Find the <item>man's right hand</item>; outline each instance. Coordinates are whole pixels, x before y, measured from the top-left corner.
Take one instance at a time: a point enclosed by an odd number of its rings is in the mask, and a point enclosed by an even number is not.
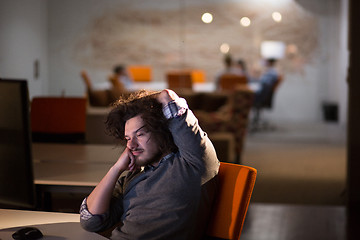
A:
[[[165,89],[160,92],[157,98],[158,101],[164,106],[168,104],[170,102],[180,97],[174,92],[175,91],[169,89]]]
[[[121,155],[117,161],[114,166],[119,172],[122,172],[126,170],[134,171],[136,168],[136,160],[134,156],[128,148],[126,147],[124,151]]]

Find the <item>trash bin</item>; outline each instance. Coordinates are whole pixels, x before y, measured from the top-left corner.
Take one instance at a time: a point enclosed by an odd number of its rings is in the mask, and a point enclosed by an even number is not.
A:
[[[329,122],[337,122],[338,120],[338,104],[336,103],[326,102],[324,103],[323,104],[323,111],[324,121]]]

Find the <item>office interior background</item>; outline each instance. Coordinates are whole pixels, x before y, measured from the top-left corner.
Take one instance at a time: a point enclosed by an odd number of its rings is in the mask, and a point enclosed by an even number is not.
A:
[[[97,88],[107,87],[107,79],[114,65],[121,63],[128,65],[148,65],[152,67],[153,82],[164,82],[166,71],[181,69],[200,69],[205,71],[207,82],[214,82],[216,73],[223,68],[223,55],[220,46],[228,46],[230,54],[236,59],[241,58],[245,60],[250,72],[255,74],[262,65],[261,45],[268,40],[283,43],[284,49],[277,65],[284,77],[284,81],[276,94],[274,108],[266,114],[273,123],[310,124],[324,123],[324,103],[332,103],[338,107],[338,121],[330,123],[346,133],[347,123],[347,95],[348,47],[348,0],[342,0],[214,0],[210,1],[198,0],[153,0],[149,1],[129,0],[30,0],[0,0],[0,78],[28,79],[30,97],[39,96],[84,96],[86,89],[80,75],[81,70],[86,70]],[[201,18],[202,14],[207,12],[213,15],[212,23],[204,23]],[[240,20],[246,16],[250,21],[250,26],[242,26]],[[275,11],[281,14],[281,21],[274,19],[272,15]]]
[[[220,50],[221,44],[228,44],[230,54],[236,59],[241,58],[245,60],[249,69],[254,72],[261,67],[261,44],[265,41],[281,41],[286,47],[278,66],[284,75],[284,81],[276,96],[276,106],[270,114],[273,119],[291,121],[321,121],[323,117],[322,106],[324,102],[336,103],[339,110],[339,124],[346,126],[347,91],[346,77],[348,60],[347,39],[347,1],[343,0],[283,0],[279,1],[259,0],[195,1],[177,0],[165,1],[161,0],[143,1],[80,0],[72,1],[49,0],[19,1],[2,0],[0,4],[0,33],[0,75],[4,78],[26,78],[29,82],[30,96],[53,95],[82,96],[85,92],[85,86],[80,77],[80,70],[86,70],[96,86],[103,87],[114,65],[121,63],[128,65],[133,64],[148,65],[152,67],[154,81],[165,81],[165,73],[170,70],[187,68],[205,70],[207,82],[213,82],[216,72],[223,68],[223,54]],[[207,12],[212,13],[213,21],[208,24],[202,22],[201,15]],[[251,22],[247,28],[240,24],[241,17],[248,17]],[[276,21],[271,17],[274,12],[281,13],[281,21]]]

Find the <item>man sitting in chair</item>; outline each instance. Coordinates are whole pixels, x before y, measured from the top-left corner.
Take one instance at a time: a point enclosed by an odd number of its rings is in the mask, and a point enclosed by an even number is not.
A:
[[[275,65],[277,60],[272,58],[271,59],[267,59],[265,63],[266,65],[266,69],[265,71],[260,78],[259,81],[260,86],[259,87],[255,94],[255,100],[254,105],[257,106],[263,104],[264,102],[271,93],[279,77],[279,75],[275,67]]]
[[[129,89],[131,86],[133,82],[128,73],[125,66],[123,65],[116,65],[113,70],[113,74],[108,77],[108,79],[110,82],[112,87],[111,88],[111,92],[113,100],[117,100],[120,96],[127,95],[130,93]]]
[[[187,106],[186,101],[170,90],[164,90],[159,93],[152,94],[143,91],[133,95],[128,99],[120,99],[109,114],[106,122],[109,133],[119,139],[126,139],[126,148],[117,161],[88,197],[84,199],[80,209],[82,227],[89,231],[100,232],[113,228],[111,239],[201,239],[205,232],[217,186],[216,177],[220,166],[213,146],[206,133],[202,131],[195,116]]]
[[[259,87],[257,91],[255,93],[254,102],[255,116],[254,114],[253,124],[258,126],[260,118],[260,113],[261,109],[266,107],[269,108],[271,107],[271,103],[274,90],[276,84],[279,79],[279,74],[275,67],[277,60],[272,58],[271,59],[267,59],[265,63],[266,65],[266,70],[261,76],[259,80]]]
[[[125,65],[118,65],[114,67],[113,72],[113,76],[112,74],[109,78],[112,83],[114,83],[111,81],[117,81],[122,84],[125,89],[128,90],[131,86],[133,83],[133,81],[130,76],[126,69]]]

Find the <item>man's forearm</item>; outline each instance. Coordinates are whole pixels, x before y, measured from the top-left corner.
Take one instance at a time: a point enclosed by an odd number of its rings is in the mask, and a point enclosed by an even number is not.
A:
[[[108,172],[101,181],[87,198],[87,203],[88,209],[91,214],[102,214],[106,212],[109,208],[110,202],[114,188],[119,177],[124,170],[120,170],[116,168],[115,164]]]
[[[111,197],[117,181],[120,176],[126,169],[131,171],[135,169],[135,159],[128,148],[125,148],[124,152],[121,155],[117,161],[100,182],[88,197],[87,202],[88,209],[91,214],[102,214],[106,212],[109,208]]]

